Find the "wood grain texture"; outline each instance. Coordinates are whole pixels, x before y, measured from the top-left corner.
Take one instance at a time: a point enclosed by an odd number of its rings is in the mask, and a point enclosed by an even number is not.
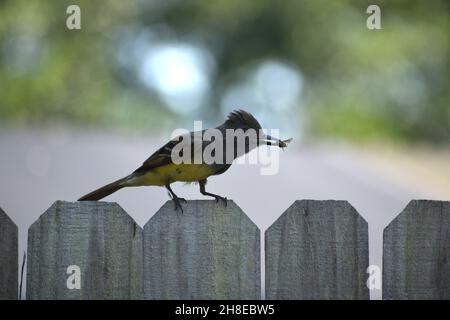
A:
[[[366,285],[367,269],[369,263],[368,246],[368,224],[347,201],[325,201],[303,200],[294,202],[268,229],[265,233],[266,299],[369,299],[369,291]]]
[[[407,206],[384,230],[383,259],[383,299],[450,299],[450,201],[413,200]]]
[[[260,299],[260,230],[233,201],[228,201],[226,208],[222,202],[204,200],[194,200],[183,204],[184,213],[174,210],[174,205],[172,201],[168,201],[150,220],[144,227],[144,295],[146,299]]]
[[[117,203],[95,202],[68,202],[56,201],[28,230],[27,299],[142,299],[142,230],[126,212]],[[66,269],[71,265],[78,265],[81,270],[81,289],[68,289],[66,282],[69,276]]]
[[[18,229],[15,223],[8,217],[4,211],[0,208],[0,300],[14,300],[18,298]]]

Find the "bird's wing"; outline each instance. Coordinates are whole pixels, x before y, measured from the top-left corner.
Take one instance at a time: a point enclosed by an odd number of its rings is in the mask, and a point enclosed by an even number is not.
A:
[[[188,138],[190,135],[191,143],[191,158],[193,159],[194,155],[202,152],[206,144],[211,143],[208,141],[203,141],[202,136],[194,134],[193,132],[180,136],[179,136],[171,140],[155,152],[137,169],[132,173],[138,174],[147,172],[152,169],[173,163],[172,158],[172,151],[175,146],[181,141],[180,138]],[[194,143],[194,140],[197,140],[198,143]]]
[[[173,147],[178,143],[178,139],[171,140],[155,152],[137,169],[132,173],[137,173],[137,174],[146,172],[149,170],[162,166],[172,163],[171,154]]]

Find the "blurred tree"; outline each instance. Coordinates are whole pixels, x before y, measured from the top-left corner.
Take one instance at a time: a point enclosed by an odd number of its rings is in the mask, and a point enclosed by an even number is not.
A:
[[[443,0],[419,1],[377,1],[382,13],[382,30],[366,29],[366,8],[372,1],[345,0],[341,1],[243,1],[239,0],[187,1],[77,1],[82,11],[82,31],[70,31],[65,28],[66,8],[72,1],[15,0],[0,2],[0,87],[1,93],[0,116],[3,121],[18,122],[49,122],[60,120],[81,123],[156,128],[176,114],[169,112],[156,92],[143,85],[134,69],[118,64],[117,49],[129,40],[122,31],[128,27],[127,37],[137,36],[145,30],[155,33],[158,40],[184,41],[207,48],[215,58],[215,69],[210,78],[211,94],[201,113],[213,118],[220,115],[220,100],[228,87],[236,83],[240,75],[259,62],[269,59],[282,59],[296,65],[304,77],[305,89],[299,105],[305,109],[299,115],[308,117],[307,133],[312,136],[321,135],[364,141],[371,139],[392,139],[402,141],[450,142],[450,58],[450,4]]]

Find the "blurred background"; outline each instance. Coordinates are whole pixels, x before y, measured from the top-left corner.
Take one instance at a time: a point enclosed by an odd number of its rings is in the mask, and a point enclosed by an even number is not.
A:
[[[232,198],[263,231],[296,199],[347,199],[369,223],[370,241],[370,263],[381,266],[383,228],[414,198],[450,200],[450,2],[442,0],[420,1],[318,1],[218,0],[212,1],[146,0],[72,1],[2,0],[0,5],[0,205],[20,227],[20,252],[26,249],[26,229],[57,199],[73,201],[92,189],[123,176],[135,169],[178,128],[193,129],[193,120],[203,120],[205,126],[217,126],[232,109],[241,108],[253,113],[265,128],[278,128],[283,138],[293,137],[294,141],[281,156],[279,174],[272,176],[261,176],[257,165],[234,165],[225,175],[210,179],[210,191]],[[142,227],[169,197],[161,188],[139,188],[121,191],[105,200],[118,202]],[[81,10],[81,30],[69,30],[66,26],[67,6],[77,4]],[[368,30],[366,9],[372,3],[381,7],[381,30]],[[178,185],[174,191],[188,198],[201,198],[196,186]],[[373,299],[381,298],[380,289],[370,292]]]

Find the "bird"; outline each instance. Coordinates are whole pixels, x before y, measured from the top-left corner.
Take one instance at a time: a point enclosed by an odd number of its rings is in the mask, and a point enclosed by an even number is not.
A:
[[[251,113],[240,109],[230,112],[224,123],[213,129],[220,134],[221,143],[210,155],[215,156],[215,151],[223,151],[223,155],[217,154],[220,161],[210,162],[203,160],[195,162],[195,157],[206,150],[216,139],[204,139],[206,130],[186,133],[173,138],[149,157],[143,164],[130,174],[95,190],[81,197],[77,201],[98,201],[125,187],[148,186],[158,186],[166,188],[170,197],[174,202],[176,211],[178,207],[183,213],[181,202],[186,202],[186,199],[178,197],[171,188],[171,184],[175,182],[198,183],[201,195],[214,197],[217,203],[221,199],[226,206],[228,198],[205,191],[208,177],[222,174],[230,168],[233,160],[249,152],[260,145],[273,145],[284,149],[292,139],[282,140],[263,133],[261,125]],[[244,140],[244,144],[241,148],[236,144],[227,152],[227,136],[229,132],[235,133],[238,129],[242,133],[257,132],[257,134],[248,134]],[[183,153],[193,161],[187,161],[181,162],[174,158],[174,150],[184,140],[188,142],[190,156],[182,149],[178,156],[182,157]],[[235,143],[237,137],[232,136]]]

